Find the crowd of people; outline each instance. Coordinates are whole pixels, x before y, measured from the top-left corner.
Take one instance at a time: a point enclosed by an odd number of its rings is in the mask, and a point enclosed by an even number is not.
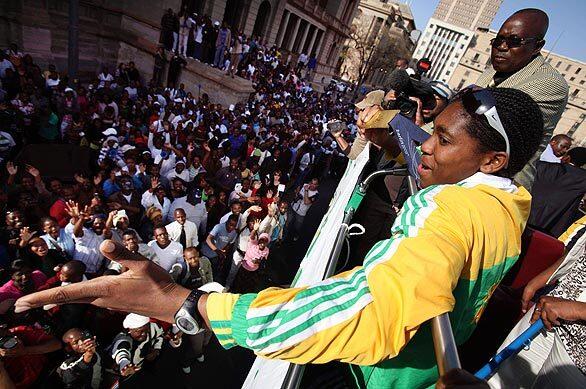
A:
[[[304,78],[309,79],[317,64],[316,58],[303,53],[299,54],[276,49],[269,46],[266,39],[256,36],[247,36],[241,31],[233,28],[225,22],[214,21],[207,15],[188,14],[185,10],[176,13],[171,9],[167,9],[161,20],[161,32],[159,46],[155,55],[154,80],[155,85],[162,85],[164,68],[168,65],[168,75],[165,85],[173,88],[177,87],[177,79],[183,66],[187,65],[187,59],[191,59],[224,71],[234,79],[235,75],[256,81],[261,75],[268,61],[275,70],[281,61],[292,65],[298,74]]]
[[[306,214],[318,197],[320,180],[339,177],[347,161],[323,126],[330,118],[352,122],[355,111],[333,91],[318,94],[301,76],[301,68],[280,58],[279,51],[246,41],[245,60],[239,65],[253,81],[255,91],[247,101],[226,107],[210,101],[205,93],[198,98],[182,84],[175,88],[170,77],[167,89],[159,86],[163,74],[155,72],[152,80],[145,80],[133,62],[120,64],[113,75],[105,66],[90,83],[73,83],[51,64],[43,71],[29,54],[20,52],[15,44],[0,52],[2,92],[0,104],[2,180],[2,205],[7,219],[2,229],[0,306],[7,334],[18,340],[18,347],[5,351],[1,362],[16,387],[30,387],[33,383],[50,380],[59,381],[67,387],[95,387],[120,378],[126,380],[154,360],[166,345],[181,348],[183,369],[187,374],[195,361],[204,361],[203,350],[210,338],[211,331],[182,339],[176,327],[140,316],[94,308],[89,305],[47,306],[28,315],[13,314],[14,300],[33,292],[86,281],[104,275],[119,275],[127,270],[123,265],[106,260],[98,248],[103,241],[111,238],[162,267],[177,283],[193,289],[214,281],[229,290],[241,293],[256,292],[274,284],[267,270],[271,250],[288,240],[295,242],[302,231]],[[91,162],[69,177],[48,177],[41,167],[16,158],[23,149],[37,144],[67,144],[87,150]],[[161,56],[166,57],[176,49],[186,55],[183,37],[169,48],[165,14],[163,23]],[[205,37],[203,49],[196,44],[194,58],[208,54]],[[234,71],[239,63],[232,57]],[[61,364],[55,363],[64,352]]]
[[[4,322],[0,341],[0,384],[27,387],[39,381],[69,387],[96,387],[114,382],[130,383],[164,353],[179,349],[182,371],[189,373],[193,364],[204,361],[205,347],[214,332],[224,348],[240,345],[266,357],[301,363],[337,361],[350,362],[359,387],[424,387],[436,382],[437,369],[426,321],[450,311],[456,341],[461,345],[469,338],[489,298],[521,252],[521,234],[526,223],[562,238],[569,253],[527,285],[522,302],[526,315],[519,328],[540,318],[557,336],[540,350],[541,363],[530,357],[498,375],[491,384],[510,387],[542,378],[541,369],[550,354],[564,348],[564,376],[546,379],[577,384],[584,381],[583,327],[586,286],[580,272],[584,264],[584,217],[579,218],[584,189],[585,148],[571,147],[572,139],[564,135],[553,136],[544,152],[538,145],[550,136],[567,102],[567,84],[539,55],[548,26],[547,14],[531,9],[517,12],[504,23],[492,45],[493,66],[480,79],[477,86],[454,93],[442,82],[431,82],[435,108],[427,109],[417,97],[413,122],[432,134],[421,146],[422,162],[418,169],[422,191],[413,196],[394,194],[385,178],[374,180],[354,220],[367,230],[349,249],[357,267],[310,287],[274,289],[268,270],[272,251],[284,241],[296,242],[319,192],[320,180],[340,177],[346,163],[371,145],[365,173],[394,165],[401,152],[387,125],[396,112],[382,108],[396,97],[392,91],[373,91],[353,107],[332,87],[318,94],[304,78],[306,56],[295,61],[260,42],[199,16],[165,13],[153,79],[145,82],[133,63],[121,64],[113,75],[105,67],[89,85],[74,84],[52,66],[43,71],[14,45],[1,54],[0,156],[4,170],[2,193],[6,213],[0,256],[4,286],[0,287],[0,316]],[[224,107],[175,84],[185,56],[252,80],[255,92],[244,102]],[[82,146],[91,156],[91,165],[70,177],[45,177],[42,166],[33,166],[15,158],[23,148],[40,143]],[[439,387],[486,387],[461,371],[441,378]],[[176,315],[182,310],[197,319],[201,331],[187,336],[179,328]],[[345,131],[328,131],[326,124],[335,118],[349,125]],[[168,54],[173,53],[169,70],[166,89],[161,87]],[[553,280],[559,281],[546,297],[537,292]]]

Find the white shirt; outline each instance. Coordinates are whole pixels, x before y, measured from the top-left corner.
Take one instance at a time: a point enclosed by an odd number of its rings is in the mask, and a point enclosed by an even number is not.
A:
[[[542,154],[541,153],[540,159],[541,161],[553,163],[561,163],[561,158],[558,157],[554,154],[552,146],[549,143],[546,148]]]
[[[75,248],[76,250],[72,259],[83,262],[86,266],[86,273],[96,273],[101,269],[104,259],[99,249],[100,244],[104,241],[104,235],[97,235],[93,230],[83,227],[83,236],[79,237],[74,236]],[[70,225],[72,230],[74,225],[68,224],[67,229]]]
[[[4,78],[5,76],[6,70],[10,68],[11,69],[14,71],[15,70],[13,65],[12,64],[8,59],[4,59],[4,60],[0,62],[0,78]]]
[[[314,158],[312,154],[310,153],[305,153],[302,157],[300,161],[300,165],[299,166],[301,171],[302,171],[306,170],[311,163],[312,163]]]
[[[238,223],[236,227],[237,230],[240,230],[246,226],[246,222],[248,218],[248,216],[250,212],[250,208],[243,213],[240,213]],[[225,224],[232,213],[233,212],[229,212],[223,216],[220,220],[219,224]]]
[[[174,212],[177,208],[181,208],[185,211],[187,220],[195,222],[197,219],[198,211],[197,213],[196,207],[187,201],[187,196],[182,196],[184,197],[176,198],[170,205],[166,220],[170,221],[174,220]]]
[[[169,171],[166,176],[169,181],[171,181],[175,178],[179,178],[185,182],[189,182],[193,180],[192,179],[188,169],[184,169],[181,173],[177,173],[175,169]]]
[[[108,73],[109,74],[100,73],[98,76],[98,80],[100,81],[99,86],[100,87],[104,87],[106,81],[113,81],[114,79],[112,75]]]
[[[152,206],[158,208],[162,213],[164,218],[168,215],[171,203],[167,197],[164,197],[163,204],[161,204],[155,194],[148,191],[148,190],[142,194],[141,204],[145,209],[145,210]]]
[[[156,256],[157,257],[152,260],[168,272],[174,264],[180,264],[184,262],[183,255],[183,247],[179,243],[172,241],[169,244],[165,249],[161,248],[156,241],[157,240],[153,240],[147,244],[152,249]]]
[[[185,230],[186,240],[186,247],[196,246],[199,244],[198,235],[198,227],[193,221],[186,220],[183,226]],[[175,221],[165,226],[171,240],[180,243],[179,240],[181,233],[182,225]]]
[[[300,195],[301,199],[297,200],[292,206],[293,211],[297,213],[297,214],[301,216],[305,216],[310,207],[311,207],[312,203],[308,204],[305,204],[304,199],[305,192],[305,188],[301,188],[299,192],[299,197]],[[317,189],[316,191],[309,190],[308,194],[308,198],[310,198],[315,197],[318,193]]]
[[[202,25],[198,25],[195,32],[195,42],[200,43],[202,43],[203,39],[203,27]]]
[[[218,160],[222,163],[221,164],[222,168],[225,168],[229,166],[230,164],[230,158],[226,156],[223,157]]]

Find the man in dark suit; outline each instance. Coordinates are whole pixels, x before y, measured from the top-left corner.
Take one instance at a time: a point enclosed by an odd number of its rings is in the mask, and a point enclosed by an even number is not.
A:
[[[579,209],[580,202],[586,193],[586,170],[582,168],[586,163],[586,147],[574,147],[562,159],[562,164],[538,161],[536,165],[536,179],[532,191],[532,198],[531,211],[528,224],[537,228],[555,237],[559,237],[571,224],[581,216]]]
[[[120,180],[120,184],[121,190],[109,197],[108,202],[110,209],[115,210],[124,209],[129,217],[130,225],[135,228],[137,228],[141,219],[143,211],[141,203],[141,195],[135,190],[133,182],[130,177],[122,177]]]

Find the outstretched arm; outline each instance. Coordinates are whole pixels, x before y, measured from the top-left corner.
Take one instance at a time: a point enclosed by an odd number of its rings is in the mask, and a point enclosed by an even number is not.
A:
[[[272,288],[259,293],[242,295],[215,293],[202,297],[198,303],[199,311],[225,348],[239,345],[246,347],[265,357],[283,359],[296,363],[325,362],[333,360],[369,365],[397,355],[418,330],[421,324],[438,315],[452,310],[455,302],[452,292],[456,285],[467,259],[470,248],[462,237],[470,224],[451,222],[453,216],[439,208],[426,215],[417,205],[424,202],[416,199],[409,202],[412,208],[404,211],[414,217],[406,217],[393,228],[393,238],[377,243],[366,257],[364,265],[308,287],[281,289]],[[103,255],[131,269],[121,275],[101,277],[85,282],[28,295],[18,300],[16,306],[17,312],[51,303],[88,303],[112,309],[137,313],[170,322],[190,291],[173,283],[168,274],[155,264],[136,254],[129,253],[122,245],[106,240],[101,247]],[[124,299],[129,295],[135,295],[135,300]]]

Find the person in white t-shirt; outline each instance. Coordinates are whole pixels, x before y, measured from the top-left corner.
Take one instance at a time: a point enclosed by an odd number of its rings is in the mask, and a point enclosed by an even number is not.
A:
[[[152,260],[168,272],[172,269],[173,265],[177,264],[181,265],[184,260],[183,257],[183,248],[181,244],[170,240],[169,235],[165,227],[161,226],[154,229],[154,239],[147,244],[152,249],[156,256],[156,259]]]
[[[561,163],[561,159],[572,146],[573,139],[565,134],[557,134],[552,137],[545,150],[540,156],[540,160],[543,161],[553,163]]]
[[[319,182],[317,178],[314,178],[308,183],[296,189],[296,200],[291,206],[287,222],[286,233],[286,237],[294,240],[294,241],[298,240],[298,235],[302,228],[305,216],[313,204],[317,199]]]

